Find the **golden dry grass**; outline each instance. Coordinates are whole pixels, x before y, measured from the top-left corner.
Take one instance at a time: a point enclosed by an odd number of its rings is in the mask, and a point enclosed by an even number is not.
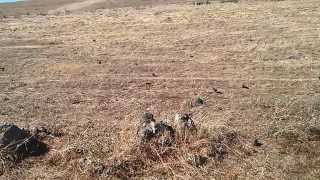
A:
[[[105,172],[100,174],[101,166],[110,164],[115,160],[131,163],[132,178],[150,178],[205,179],[209,178],[224,179],[238,178],[259,179],[318,179],[320,175],[319,169],[320,159],[319,149],[320,143],[319,138],[310,132],[310,128],[319,126],[320,101],[319,96],[320,48],[320,3],[316,0],[292,0],[279,2],[269,1],[242,1],[238,3],[224,3],[214,2],[209,5],[194,6],[192,3],[184,5],[167,5],[141,9],[127,8],[104,10],[88,13],[54,16],[29,16],[18,18],[6,18],[0,20],[0,67],[4,68],[0,73],[0,122],[12,122],[22,127],[47,126],[57,128],[65,135],[50,141],[51,151],[44,157],[28,159],[16,168],[6,172],[2,178],[21,179],[66,179],[115,178],[106,176]],[[142,113],[147,110],[154,113],[156,118],[165,120],[169,123],[173,123],[174,114],[178,112],[190,112],[199,128],[209,137],[214,137],[223,129],[230,129],[237,132],[241,140],[238,146],[234,147],[222,162],[212,159],[204,167],[196,168],[186,161],[188,154],[193,152],[182,145],[177,147],[172,159],[164,159],[149,160],[144,154],[134,153],[137,140],[136,129]],[[191,107],[189,102],[198,96],[204,97],[205,105],[197,107]],[[251,144],[257,138],[264,142],[262,147],[255,147]],[[201,143],[208,143],[208,138],[193,141],[199,149]],[[245,89],[242,84],[250,88]]]

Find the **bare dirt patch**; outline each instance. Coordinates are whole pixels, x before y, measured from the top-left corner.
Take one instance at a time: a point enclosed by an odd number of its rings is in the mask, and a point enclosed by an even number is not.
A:
[[[10,16],[14,16],[18,17],[22,15],[39,15],[44,16],[50,14],[67,14],[76,12],[93,11],[100,9],[122,8],[125,7],[137,7],[153,6],[162,4],[181,3],[191,3],[191,0],[130,0],[72,0],[26,0],[28,1],[23,1],[15,3],[4,4],[0,4],[0,18],[4,18]]]

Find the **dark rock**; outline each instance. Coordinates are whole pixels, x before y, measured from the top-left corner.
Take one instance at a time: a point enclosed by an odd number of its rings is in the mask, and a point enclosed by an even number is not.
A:
[[[4,67],[0,67],[0,71],[5,71],[5,68]]]
[[[48,149],[47,145],[39,141],[33,136],[30,137],[25,139],[23,139],[16,141],[11,142],[8,146],[6,146],[4,150],[9,154],[12,156],[15,161],[18,161],[30,156],[39,156],[47,152],[49,150]]]
[[[264,144],[257,139],[255,139],[253,143],[253,145],[259,147],[263,145]]]
[[[161,121],[158,124],[154,118],[153,114],[147,112],[145,113],[144,113],[142,118],[142,122],[138,131],[139,136],[142,143],[148,143],[152,141],[162,146],[170,146],[173,144],[175,136],[175,131],[172,127]]]
[[[212,3],[208,0],[200,0],[202,1],[198,1],[194,2],[194,5],[198,5],[196,6],[201,5],[207,5]]]
[[[249,89],[249,87],[243,84],[242,87],[242,88],[247,89]]]
[[[38,156],[43,154],[47,152],[49,150],[48,149],[47,145],[37,140],[37,138],[28,131],[24,129],[21,129],[14,125],[3,125],[1,126],[0,127],[0,147],[3,151],[5,153],[10,156],[12,160],[17,161],[19,161],[27,157],[32,156]]]
[[[152,83],[148,82],[144,85],[146,85],[146,89],[149,90],[151,89],[152,85]]]
[[[71,102],[71,104],[79,104],[84,101],[81,100],[79,99],[72,99]]]
[[[59,44],[55,41],[51,41],[47,44],[52,45],[56,45]]]
[[[25,130],[21,129],[14,125],[4,125],[0,126],[0,144],[2,148],[2,146],[6,146],[8,145],[12,142],[19,141],[19,140],[27,138],[31,136],[29,132]]]
[[[158,140],[158,144],[160,144],[162,146],[172,146],[174,144],[175,140],[175,131],[172,127],[161,121],[158,123],[156,123],[155,128],[155,136]]]
[[[313,136],[320,136],[320,128],[314,127],[310,127],[308,130],[309,134]]]
[[[308,139],[311,141],[319,141],[320,139],[320,127],[311,127],[309,129],[308,127],[307,133],[308,135]]]
[[[213,88],[214,92],[218,94],[224,94],[222,92],[215,88]]]
[[[161,122],[155,124],[155,134],[158,135],[159,135],[165,132],[166,131],[167,131],[172,135],[174,134],[174,130],[173,128],[162,121],[159,121]]]

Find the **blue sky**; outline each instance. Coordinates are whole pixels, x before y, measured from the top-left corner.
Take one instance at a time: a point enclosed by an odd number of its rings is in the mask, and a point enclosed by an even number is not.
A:
[[[20,1],[22,0],[0,0],[0,3],[15,2]]]

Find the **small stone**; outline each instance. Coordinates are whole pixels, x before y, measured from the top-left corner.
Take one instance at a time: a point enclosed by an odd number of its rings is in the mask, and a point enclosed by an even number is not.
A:
[[[79,99],[72,99],[71,102],[71,104],[80,104],[82,101]]]
[[[313,136],[320,136],[320,128],[314,127],[310,127],[308,130],[309,134]]]
[[[222,92],[215,88],[213,88],[214,92],[218,94],[224,94]]]
[[[320,139],[320,128],[318,127],[310,127],[307,132],[308,134],[308,139],[311,141],[319,141]]]
[[[148,82],[144,85],[146,85],[146,89],[149,90],[151,89],[152,85],[152,83]]]
[[[194,5],[198,5],[196,6],[203,5],[207,5],[212,3],[208,0],[201,0],[199,1],[194,2]]]
[[[249,87],[243,84],[242,87],[242,88],[247,89],[249,89]]]
[[[255,139],[253,145],[259,147],[263,145],[263,143],[262,143],[257,139]]]

